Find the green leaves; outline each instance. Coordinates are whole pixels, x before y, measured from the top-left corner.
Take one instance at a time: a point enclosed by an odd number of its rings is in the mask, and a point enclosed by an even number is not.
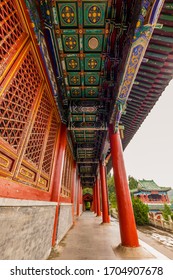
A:
[[[135,220],[137,225],[145,225],[149,223],[148,215],[149,209],[148,205],[144,204],[139,198],[132,198],[132,203],[134,212]]]
[[[163,218],[166,220],[168,220],[168,216],[171,216],[172,219],[171,213],[172,214],[170,207],[166,204],[164,204],[164,208],[162,212]]]

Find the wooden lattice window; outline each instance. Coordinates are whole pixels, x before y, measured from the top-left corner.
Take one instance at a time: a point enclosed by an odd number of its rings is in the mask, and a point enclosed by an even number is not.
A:
[[[71,151],[69,145],[67,145],[65,152],[65,156],[63,170],[62,178],[61,189],[61,196],[66,197],[70,197],[71,195],[72,179],[73,163],[73,159]]]
[[[16,74],[13,78],[5,91],[0,99],[0,110],[1,114],[0,123],[0,136],[7,142],[15,149],[18,149],[20,143],[22,139],[22,135],[24,131],[25,126],[27,126],[28,122],[28,116],[30,115],[32,106],[41,84],[41,78],[37,67],[34,60],[34,57],[31,51],[29,51],[19,69]]]
[[[38,167],[39,166],[41,153],[43,149],[43,144],[45,139],[46,131],[48,124],[48,123],[50,116],[50,112],[52,111],[52,107],[46,90],[44,90],[37,114],[32,130],[30,136],[26,149],[25,153],[25,157],[28,159]]]
[[[51,169],[51,165],[53,153],[57,132],[59,128],[59,126],[56,119],[55,115],[53,115],[50,128],[49,134],[48,138],[45,152],[43,162],[42,169],[45,173],[49,174]]]
[[[11,56],[14,55],[17,50],[17,46],[21,37],[24,37],[25,32],[18,14],[18,12],[15,6],[15,1],[13,0],[1,0],[0,3],[0,20],[1,24],[0,33],[0,39],[1,43],[0,48],[0,65],[1,63],[0,70],[0,75],[2,74],[5,69],[7,65],[7,63]]]

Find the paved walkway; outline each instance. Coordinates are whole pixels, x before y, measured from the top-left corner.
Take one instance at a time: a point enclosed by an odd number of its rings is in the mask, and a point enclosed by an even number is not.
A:
[[[103,260],[126,259],[147,259],[144,257],[134,257],[133,253],[127,256],[119,254],[115,249],[120,243],[120,238],[119,227],[118,223],[113,219],[110,224],[102,224],[102,220],[101,217],[96,217],[94,213],[86,211],[76,220],[75,225],[67,234],[65,238],[61,241],[57,248],[52,251],[49,259],[66,260]],[[142,240],[141,243],[144,251],[149,252],[151,259],[168,259],[146,244]]]

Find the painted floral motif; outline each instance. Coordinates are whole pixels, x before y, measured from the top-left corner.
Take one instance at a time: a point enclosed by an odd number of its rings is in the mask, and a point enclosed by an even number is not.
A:
[[[97,64],[97,61],[94,59],[90,59],[88,62],[88,67],[92,69],[96,68]]]
[[[96,82],[96,78],[94,76],[90,76],[88,79],[88,81],[90,84],[94,84]]]
[[[74,84],[77,84],[79,82],[79,78],[77,76],[73,76],[70,78],[70,82]]]
[[[72,50],[76,47],[77,43],[75,39],[76,38],[69,36],[71,37],[67,37],[65,41],[65,43],[66,47],[70,49],[71,50]]]
[[[72,95],[78,96],[79,94],[80,96],[80,90],[78,89],[72,89]]]
[[[69,61],[69,67],[73,69],[75,69],[76,68],[78,64],[76,60],[72,59]]]
[[[72,23],[74,20],[75,15],[74,11],[71,7],[67,6],[65,6],[62,11],[61,16],[63,21],[68,24]]]
[[[101,16],[101,12],[100,8],[94,5],[95,6],[93,6],[89,9],[88,16],[90,22],[94,24],[98,22],[100,20]]]
[[[136,68],[138,65],[144,47],[141,45],[139,45],[135,47],[134,48],[131,55],[129,65],[127,69],[126,74],[124,81],[123,86],[121,90],[120,99],[125,99],[127,96],[129,92],[129,89],[131,85],[134,78],[134,74],[136,73]]]
[[[92,96],[96,94],[95,90],[89,90],[88,93],[88,95]]]

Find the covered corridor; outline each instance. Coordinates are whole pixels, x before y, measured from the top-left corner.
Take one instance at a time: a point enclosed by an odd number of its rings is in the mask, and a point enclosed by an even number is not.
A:
[[[40,0],[1,0],[0,5],[1,26],[0,73],[0,215],[1,226],[0,235],[0,259],[47,259],[53,246],[57,246],[74,224],[74,228],[69,234],[79,233],[78,239],[84,238],[85,250],[94,244],[100,249],[100,257],[112,258],[116,256],[111,249],[119,243],[132,252],[140,249],[123,156],[123,152],[173,77],[173,4],[168,0],[94,0]],[[113,169],[119,219],[120,231],[110,224],[107,182],[107,173]],[[85,213],[80,217],[83,210],[83,194],[86,187],[92,189],[93,200],[89,199],[98,218],[89,213]],[[64,257],[71,256],[72,252],[64,250]],[[74,244],[78,245],[77,239]]]

